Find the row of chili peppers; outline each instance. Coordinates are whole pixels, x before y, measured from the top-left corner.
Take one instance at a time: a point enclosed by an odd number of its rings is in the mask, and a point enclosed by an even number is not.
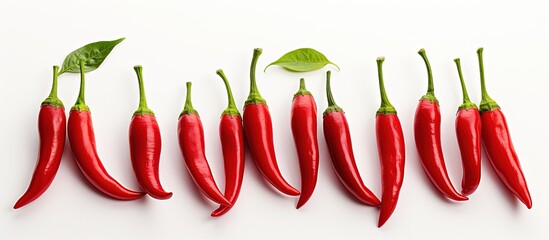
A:
[[[250,92],[245,104],[242,118],[236,106],[229,83],[222,70],[216,71],[225,84],[228,97],[228,106],[222,113],[219,129],[225,168],[225,190],[222,194],[213,177],[205,155],[203,127],[198,112],[193,107],[191,97],[191,83],[187,82],[187,93],[184,108],[179,117],[177,130],[180,148],[188,171],[197,186],[204,195],[221,206],[210,215],[219,217],[229,211],[238,198],[243,177],[245,138],[252,157],[258,168],[267,181],[282,193],[292,196],[300,196],[296,208],[302,207],[311,197],[315,188],[318,175],[319,155],[317,133],[317,108],[312,94],[306,89],[304,79],[300,79],[300,87],[294,96],[291,112],[291,127],[297,151],[301,173],[301,192],[291,186],[283,177],[278,167],[274,148],[271,116],[265,100],[258,91],[255,75],[257,61],[263,50],[255,48],[250,70]],[[40,137],[40,147],[38,161],[29,188],[13,207],[17,209],[35,200],[49,187],[59,167],[67,130],[73,156],[81,171],[90,183],[106,195],[119,200],[133,200],[148,194],[155,199],[169,199],[173,194],[164,190],[159,179],[159,163],[161,148],[161,136],[154,113],[147,105],[141,66],[134,67],[139,83],[140,103],[132,118],[129,129],[130,157],[134,172],[142,191],[128,190],[110,176],[103,166],[97,152],[90,110],[84,100],[85,86],[84,62],[80,62],[81,81],[79,94],[75,105],[71,108],[67,125],[63,104],[57,96],[58,66],[53,67],[53,85],[49,96],[43,101],[39,115],[38,126]],[[527,185],[511,141],[505,118],[496,102],[488,96],[485,85],[481,47],[477,52],[480,66],[482,97],[480,108],[470,101],[463,79],[459,59],[455,59],[463,92],[463,103],[459,108],[456,118],[456,130],[463,166],[462,191],[458,192],[449,180],[441,147],[440,130],[441,119],[438,101],[434,94],[434,84],[430,65],[424,50],[419,51],[426,65],[428,73],[428,91],[420,100],[415,114],[414,131],[416,145],[420,160],[427,175],[441,193],[452,200],[463,201],[476,190],[480,180],[481,141],[484,146],[491,165],[507,187],[530,209],[532,204]],[[385,90],[382,69],[384,58],[380,56],[377,60],[381,105],[376,114],[376,135],[381,167],[382,193],[380,201],[363,183],[354,158],[350,131],[343,109],[335,103],[330,84],[331,71],[326,72],[326,89],[328,106],[323,115],[323,129],[334,170],[344,187],[364,204],[380,207],[379,228],[387,221],[395,209],[404,177],[405,155],[405,145],[403,133],[396,109],[389,101]]]

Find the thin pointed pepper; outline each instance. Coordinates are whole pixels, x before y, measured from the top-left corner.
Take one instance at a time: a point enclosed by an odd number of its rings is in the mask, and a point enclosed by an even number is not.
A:
[[[269,110],[265,100],[260,94],[256,84],[255,73],[258,58],[263,50],[257,47],[254,52],[250,70],[250,92],[244,106],[243,121],[244,130],[250,152],[252,157],[258,168],[267,181],[274,187],[283,193],[292,196],[296,196],[300,194],[298,190],[293,187],[285,180],[280,172],[277,162],[274,148],[273,137],[272,122]]]
[[[428,74],[428,91],[420,100],[416,110],[414,124],[414,133],[416,146],[420,160],[425,171],[431,181],[443,195],[453,200],[458,201],[468,200],[468,198],[457,192],[450,181],[446,168],[441,145],[440,129],[441,119],[438,101],[434,94],[434,86],[431,68],[424,49],[421,49],[418,53],[421,55],[426,65]]]
[[[460,59],[456,58],[454,60],[456,64],[461,84],[463,95],[463,102],[459,107],[456,117],[455,123],[456,129],[456,134],[461,155],[463,172],[462,181],[462,194],[466,196],[472,194],[477,188],[480,182],[481,174],[481,118],[477,107],[469,98],[461,70]]]
[[[524,203],[529,210],[532,206],[532,201],[524,175],[522,171],[518,157],[515,151],[505,117],[498,104],[488,95],[485,83],[483,61],[482,53],[484,48],[479,48],[477,51],[478,56],[481,80],[482,98],[481,103],[479,107],[482,121],[482,141],[489,160],[493,168],[499,177],[511,192],[512,192],[518,197],[520,201]]]
[[[184,158],[187,169],[193,180],[199,189],[206,197],[219,204],[227,206],[232,204],[225,198],[218,188],[205,155],[204,133],[202,123],[197,111],[193,107],[191,99],[191,89],[192,85],[191,81],[186,83],[187,90],[187,94],[184,108],[179,117],[177,129],[180,149]]]
[[[91,115],[89,107],[85,103],[84,94],[85,90],[84,63],[81,61],[80,66],[81,78],[79,95],[75,104],[71,109],[68,121],[68,137],[75,160],[81,171],[88,181],[99,190],[110,197],[120,200],[133,200],[141,197],[146,193],[133,191],[124,187],[111,176],[107,173],[97,153],[94,133]]]
[[[144,191],[152,197],[158,199],[169,199],[173,194],[164,190],[159,179],[159,163],[161,152],[161,137],[159,127],[153,111],[148,108],[145,93],[141,66],[135,66],[134,69],[138,78],[140,97],[139,107],[134,113],[130,124],[129,131],[130,156],[133,169],[139,184]]]
[[[37,163],[30,183],[27,190],[15,204],[13,209],[17,209],[24,206],[40,197],[48,188],[52,182],[58,170],[64,149],[66,133],[66,117],[63,104],[57,96],[57,88],[58,74],[59,66],[53,66],[53,82],[51,91],[48,97],[42,102],[38,118],[38,128],[40,140],[39,153]]]
[[[330,78],[331,72],[327,71],[326,88],[328,103],[328,107],[323,114],[323,126],[325,138],[331,158],[333,167],[340,181],[350,193],[354,195],[358,200],[368,205],[379,206],[381,203],[377,197],[364,185],[356,164],[353,151],[351,137],[348,124],[343,109],[336,104],[332,95],[330,83]]]
[[[382,227],[395,210],[398,200],[400,191],[404,178],[405,156],[405,145],[403,133],[400,121],[397,115],[397,111],[389,101],[385,89],[382,70],[382,65],[385,59],[384,57],[379,57],[377,60],[378,73],[381,101],[381,105],[376,114],[376,135],[378,152],[380,159],[382,187],[382,195],[380,211],[378,223],[378,227]]]
[[[301,194],[296,207],[298,209],[304,205],[309,200],[313,193],[317,182],[319,159],[319,154],[317,134],[317,109],[315,101],[311,93],[306,88],[305,81],[302,77],[300,80],[300,88],[294,96],[291,112],[291,125],[294,141],[298,155],[301,177]]]
[[[228,97],[228,105],[222,114],[219,126],[219,131],[223,154],[225,173],[225,196],[232,206],[224,206],[222,205],[211,214],[211,216],[216,217],[220,216],[226,213],[234,206],[239,195],[243,178],[245,159],[244,139],[241,116],[236,106],[232,93],[230,85],[222,70],[221,69],[216,72],[221,78],[225,85]]]

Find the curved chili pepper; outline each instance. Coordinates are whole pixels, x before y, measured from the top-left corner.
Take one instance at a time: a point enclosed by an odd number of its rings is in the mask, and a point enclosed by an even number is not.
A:
[[[432,74],[430,65],[424,49],[421,49],[418,53],[421,55],[426,65],[428,73],[428,89],[427,94],[420,99],[415,115],[414,127],[414,131],[416,146],[423,168],[433,184],[437,187],[439,191],[447,197],[456,201],[463,201],[469,199],[457,192],[453,186],[448,176],[441,146],[440,131],[440,126],[441,122],[440,111],[438,101],[434,94],[434,87]]]
[[[283,193],[292,196],[296,196],[300,194],[298,190],[291,186],[281,175],[276,159],[273,141],[272,125],[270,113],[265,101],[260,94],[257,87],[255,77],[255,71],[258,58],[262,52],[261,48],[255,48],[250,70],[250,92],[244,107],[243,120],[244,130],[251,155],[258,168],[262,174],[270,184]]]
[[[222,70],[221,69],[216,72],[223,80],[227,91],[228,99],[228,107],[223,111],[220,122],[219,131],[223,154],[225,171],[225,196],[232,206],[224,206],[222,205],[211,214],[211,216],[216,217],[220,216],[228,212],[234,205],[239,195],[243,178],[245,159],[244,139],[242,125],[242,120],[239,112],[236,106],[229,83]]]
[[[66,133],[66,118],[63,104],[57,95],[58,66],[53,66],[53,82],[51,91],[48,97],[42,102],[38,118],[38,128],[40,140],[39,155],[32,178],[27,190],[14,206],[14,210],[20,208],[35,200],[43,194],[48,188],[52,182],[58,170],[64,149]]]
[[[301,176],[301,194],[296,207],[298,209],[304,205],[309,200],[313,193],[317,182],[319,159],[319,154],[317,134],[317,110],[315,101],[311,93],[306,89],[304,79],[300,78],[300,88],[294,96],[291,113],[291,124],[293,136],[299,160]]]
[[[381,203],[377,197],[365,186],[360,175],[355,161],[349,127],[343,109],[336,104],[332,95],[330,83],[330,78],[331,72],[327,71],[327,82],[326,89],[329,107],[323,112],[323,126],[325,138],[332,161],[333,167],[339,179],[348,191],[354,195],[357,199],[366,204],[378,207]]]
[[[482,56],[483,48],[477,49],[481,79],[482,98],[480,106],[480,111],[482,122],[482,141],[489,160],[496,173],[506,186],[510,190],[518,197],[520,201],[524,203],[529,210],[532,206],[532,201],[524,175],[522,171],[518,157],[514,149],[507,124],[506,119],[499,106],[488,94],[486,90],[484,75],[483,60]]]
[[[142,74],[142,66],[135,66],[134,69],[137,75],[138,79],[140,95],[140,103],[138,109],[134,112],[129,129],[130,156],[133,169],[139,184],[144,191],[154,198],[159,199],[169,199],[174,194],[171,192],[166,192],[161,185],[159,178],[159,163],[161,152],[161,137],[159,127],[153,111],[149,109],[147,105]]]
[[[191,98],[191,89],[192,85],[191,81],[186,83],[187,93],[184,109],[179,117],[177,130],[178,132],[179,145],[186,164],[187,169],[193,180],[202,193],[208,198],[221,205],[230,206],[232,203],[225,198],[218,188],[212,174],[207,160],[205,154],[204,133],[202,123],[197,111],[193,108]]]
[[[405,143],[401,124],[397,115],[397,111],[389,101],[385,89],[382,70],[382,64],[384,61],[384,57],[377,58],[378,73],[381,101],[381,105],[376,114],[376,133],[378,152],[380,159],[380,163],[382,175],[382,195],[378,227],[381,227],[389,219],[396,207],[404,177],[405,157]]]
[[[472,194],[477,188],[480,182],[481,172],[481,120],[477,105],[470,101],[464,81],[461,69],[460,59],[456,57],[455,61],[460,79],[463,95],[463,102],[459,107],[456,117],[455,123],[456,129],[456,134],[461,154],[463,171],[462,184],[462,194],[466,196]]]
[[[96,146],[94,133],[90,110],[85,103],[84,97],[85,87],[84,66],[82,62],[80,65],[81,76],[80,91],[76,103],[71,109],[68,121],[68,135],[69,141],[75,160],[81,171],[89,182],[99,190],[110,197],[120,200],[132,200],[144,196],[144,192],[138,192],[130,190],[124,187],[108,174],[100,160],[96,150]]]

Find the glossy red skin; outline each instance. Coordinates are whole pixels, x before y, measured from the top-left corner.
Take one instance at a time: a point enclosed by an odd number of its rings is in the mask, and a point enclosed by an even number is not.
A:
[[[161,185],[159,178],[159,163],[161,152],[161,137],[158,124],[154,115],[148,114],[142,115],[134,115],[132,118],[129,129],[129,134],[130,156],[133,169],[139,184],[144,191],[152,197],[158,199],[169,199],[173,194],[170,192],[166,192]]]
[[[513,146],[505,117],[499,108],[494,110],[481,113],[482,125],[482,141],[489,160],[492,166],[497,174],[503,182],[519,199],[522,202],[526,205],[529,210],[532,206],[532,202],[528,187],[525,179],[516,153]]]
[[[249,104],[246,104],[244,108],[243,120],[244,130],[248,145],[249,150],[254,161],[260,171],[269,183],[281,192],[291,196],[296,196],[300,194],[298,190],[291,186],[281,175],[277,162],[274,149],[271,117],[267,105],[260,103],[253,103]]]
[[[58,170],[64,149],[66,133],[66,115],[63,107],[55,107],[49,104],[45,104],[41,106],[38,118],[38,127],[40,142],[38,159],[31,181],[27,190],[14,206],[14,209],[18,209],[35,200],[43,194],[48,188],[52,182]]]
[[[242,125],[242,120],[240,116],[231,116],[228,114],[223,114],[220,121],[219,131],[224,160],[225,176],[226,179],[225,184],[225,197],[231,204],[231,206],[221,206],[212,213],[211,216],[216,217],[220,216],[228,212],[234,205],[239,195],[243,178],[245,159],[244,137]]]
[[[440,130],[441,119],[439,106],[438,103],[423,99],[419,103],[415,113],[414,130],[416,146],[423,168],[432,182],[442,194],[451,199],[457,201],[464,201],[469,199],[456,191],[451,182],[448,175],[444,159],[441,145]]]
[[[332,161],[333,167],[340,181],[350,193],[352,193],[357,199],[366,204],[374,206],[379,206],[381,203],[377,197],[365,186],[359,173],[354,156],[349,128],[344,112],[336,111],[324,115],[323,120],[323,126],[325,138]]]
[[[319,161],[319,154],[317,132],[317,109],[315,101],[311,94],[301,94],[294,97],[291,110],[291,125],[294,141],[297,151],[301,175],[301,194],[297,204],[296,208],[300,208],[309,200],[313,193],[317,182]]]
[[[103,193],[113,198],[120,200],[132,200],[144,196],[144,192],[138,192],[130,190],[124,187],[111,176],[108,173],[105,169],[96,151],[96,145],[92,121],[91,114],[89,111],[83,110],[71,110],[69,115],[68,124],[68,135],[69,141],[75,160],[81,171],[90,183]]]
[[[472,194],[477,188],[480,182],[481,174],[481,121],[479,112],[477,108],[471,108],[467,109],[462,109],[458,111],[455,122],[456,130],[456,134],[461,154],[463,171],[462,184],[462,194],[466,196]]]
[[[377,114],[376,119],[376,135],[378,152],[380,159],[382,187],[382,195],[378,227],[381,227],[389,218],[395,210],[399,197],[400,190],[404,179],[405,157],[405,143],[401,124],[397,115],[393,113],[388,114]]]
[[[230,206],[231,204],[223,195],[220,191],[214,179],[209,165],[205,155],[204,133],[202,123],[199,116],[196,114],[184,114],[180,116],[178,123],[178,133],[179,145],[184,158],[187,169],[193,180],[198,188],[206,197],[215,202],[222,205]]]

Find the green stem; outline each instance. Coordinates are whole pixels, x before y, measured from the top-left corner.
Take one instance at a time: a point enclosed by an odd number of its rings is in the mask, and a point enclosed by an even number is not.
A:
[[[327,71],[326,78],[326,90],[328,102],[328,106],[326,110],[325,110],[323,114],[326,115],[332,112],[343,112],[343,109],[341,108],[336,104],[332,94],[331,85],[331,79],[330,81],[331,75],[331,71]]]
[[[300,87],[298,91],[294,94],[294,98],[300,95],[311,95],[310,91],[309,91],[306,89],[305,80],[306,79],[302,78],[300,80]]]
[[[384,84],[383,74],[382,69],[382,65],[385,59],[384,57],[380,57],[376,59],[377,63],[378,75],[381,100],[381,105],[377,112],[377,114],[382,114],[386,115],[391,114],[397,114],[396,110],[393,105],[389,102],[386,92]]]
[[[154,112],[150,109],[148,107],[145,94],[143,77],[142,72],[142,66],[138,65],[134,66],[134,68],[137,75],[139,87],[140,100],[138,108],[134,113],[134,115],[144,115],[148,114],[154,116]]]
[[[256,67],[258,59],[262,52],[262,48],[255,48],[251,64],[250,71],[250,90],[249,95],[246,101],[245,102],[246,106],[248,104],[266,104],[266,103],[265,99],[261,96],[257,88],[255,74],[256,76]]]
[[[85,76],[84,63],[82,60],[80,63],[80,72],[81,78],[79,94],[77,100],[75,104],[71,109],[72,110],[76,110],[80,111],[84,110],[89,111],[89,107],[86,105],[85,100]]]
[[[472,101],[471,103],[467,90],[464,80],[461,68],[460,60],[461,59],[457,58],[453,60],[456,64],[460,80],[462,90],[463,98],[463,103],[459,106],[459,110],[466,110],[472,108],[477,108],[476,103],[475,105]]]
[[[191,98],[191,94],[192,82],[186,82],[187,91],[186,92],[186,99],[183,111],[181,112],[180,117],[185,114],[191,115],[194,114],[198,115],[198,113],[193,107]]]
[[[481,86],[482,98],[479,109],[481,113],[482,112],[494,110],[500,108],[498,104],[488,95],[485,84],[484,72],[483,59],[483,48],[478,48],[477,52],[479,63],[481,82]]]
[[[58,80],[59,72],[58,74],[59,66],[53,66],[53,80],[52,87],[50,93],[48,97],[51,98],[57,98],[57,92]]]
[[[58,98],[57,94],[58,78],[59,74],[58,69],[59,71],[59,66],[53,66],[53,81],[51,90],[49,95],[42,103],[42,105],[51,105],[55,107],[55,108],[59,107],[64,108],[62,101]]]
[[[431,102],[438,102],[438,101],[435,96],[434,91],[434,84],[431,67],[426,54],[425,50],[423,48],[418,51],[418,53],[423,59],[426,65],[428,74],[428,88],[427,92],[421,99],[427,100]]]
[[[236,116],[240,116],[240,114],[236,106],[232,92],[230,85],[223,71],[223,70],[220,69],[216,71],[217,75],[219,75],[223,81],[227,92],[228,98],[228,105],[226,109],[224,110],[222,114],[227,114],[232,117]]]

